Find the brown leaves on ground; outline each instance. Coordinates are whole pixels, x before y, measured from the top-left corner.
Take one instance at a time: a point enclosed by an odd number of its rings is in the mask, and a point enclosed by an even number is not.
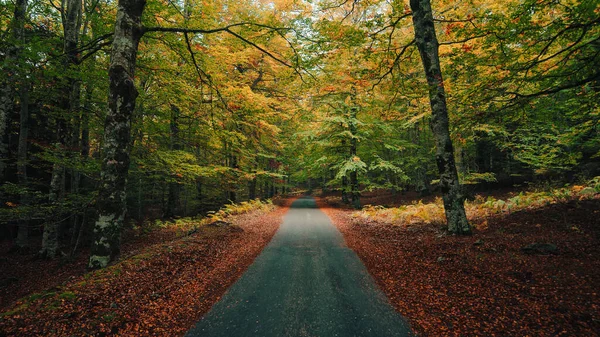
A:
[[[222,295],[228,287],[242,274],[273,236],[287,207],[280,207],[272,212],[255,212],[229,217],[228,221],[240,227],[244,231],[230,230],[231,226],[205,227],[189,237],[151,246],[141,252],[108,268],[81,276],[63,286],[22,299],[0,317],[0,335],[17,336],[40,336],[44,335],[61,336],[170,336],[183,335]]]
[[[423,336],[598,336],[600,331],[600,204],[599,200],[584,200],[552,205],[536,210],[525,210],[506,215],[499,215],[489,218],[487,229],[475,232],[472,237],[449,236],[436,225],[410,228],[352,218],[349,211],[329,208],[321,201],[321,206],[342,232],[348,245],[357,253],[393,304],[410,322],[414,330]],[[558,254],[540,255],[527,254],[521,248],[531,243],[553,243],[559,248]]]

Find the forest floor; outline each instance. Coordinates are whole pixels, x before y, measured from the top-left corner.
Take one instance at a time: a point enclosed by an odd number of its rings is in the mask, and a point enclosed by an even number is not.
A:
[[[478,227],[472,236],[461,237],[447,234],[439,223],[405,225],[365,218],[352,210],[329,207],[324,198],[319,201],[320,208],[328,214],[342,233],[347,243],[359,256],[388,298],[401,314],[409,319],[413,329],[422,336],[600,336],[600,202],[597,198],[585,200],[573,200],[511,212],[503,212],[487,217],[484,226]],[[407,195],[399,203],[391,194],[375,194],[365,196],[369,203],[395,205],[411,202]],[[525,252],[522,247],[534,243],[549,243],[557,246],[557,252]],[[328,201],[338,204],[335,198],[328,197]]]
[[[210,308],[247,268],[270,240],[278,228],[291,201],[285,201],[283,206],[231,216],[225,220],[232,225],[220,226],[202,226],[194,232],[182,237],[175,229],[167,228],[124,240],[122,257],[119,262],[102,270],[86,273],[87,254],[83,251],[76,260],[67,263],[33,260],[32,256],[8,255],[4,246],[0,260],[0,268],[8,274],[2,276],[4,283],[1,288],[2,304],[0,316],[0,336],[107,336],[166,336],[183,335]]]
[[[378,206],[367,207],[361,212],[329,206],[327,202],[339,205],[339,197],[320,198],[319,205],[342,233],[348,246],[356,252],[392,304],[410,323],[413,330],[424,336],[600,336],[600,200],[596,197],[578,199],[577,195],[552,194],[553,201],[548,203],[548,194],[518,197],[515,191],[496,191],[492,198],[514,198],[506,203],[494,200],[470,204],[470,213],[479,217],[473,235],[466,237],[449,235],[438,220],[440,214],[434,197],[423,200],[412,194],[398,195],[378,192],[365,195],[363,201],[370,204],[392,206],[409,205],[424,214],[408,218],[414,220],[437,211],[431,222],[406,224],[378,215]],[[291,200],[272,211],[258,211],[226,218],[233,226],[201,227],[197,232],[184,235],[169,227],[142,235],[131,235],[125,240],[121,262],[100,271],[85,274],[86,254],[70,263],[31,260],[31,256],[0,255],[0,269],[7,272],[0,287],[3,306],[0,311],[0,336],[64,336],[107,335],[164,336],[183,335],[215,303],[261,252],[278,228]],[[525,251],[524,247],[533,243],[547,243],[557,246],[555,251]],[[514,202],[528,202],[530,206],[518,210]]]

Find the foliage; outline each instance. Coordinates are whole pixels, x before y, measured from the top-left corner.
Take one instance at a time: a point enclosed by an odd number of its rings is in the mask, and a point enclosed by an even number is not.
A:
[[[207,217],[188,217],[166,220],[148,220],[140,224],[133,224],[132,228],[137,235],[143,234],[146,235],[154,231],[167,230],[177,232],[176,237],[185,236],[196,231],[200,228],[216,221],[227,221],[231,216],[244,214],[252,212],[265,213],[275,210],[275,207],[270,199],[263,201],[256,199],[248,201],[245,201],[238,204],[227,204],[217,211],[208,212]]]
[[[491,217],[502,214],[508,214],[523,210],[535,210],[552,204],[563,203],[574,200],[597,199],[600,192],[599,178],[596,177],[584,185],[574,185],[569,187],[555,188],[545,190],[522,192],[507,199],[497,199],[491,196],[485,197],[477,195],[473,201],[467,201],[465,207],[469,221],[479,228],[485,228],[485,224]],[[407,227],[415,225],[438,224],[444,223],[445,217],[442,200],[438,197],[435,201],[427,203],[420,202],[393,208],[388,208],[377,205],[367,205],[360,211],[353,213],[354,217],[360,219],[370,219]]]

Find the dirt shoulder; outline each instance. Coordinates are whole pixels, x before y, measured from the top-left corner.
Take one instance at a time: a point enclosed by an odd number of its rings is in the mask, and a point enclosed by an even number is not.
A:
[[[287,204],[269,212],[254,212],[233,216],[227,219],[231,226],[201,227],[197,232],[183,238],[152,245],[106,269],[71,278],[66,284],[21,299],[0,315],[0,336],[39,336],[43,335],[62,336],[181,336],[216,303],[229,286],[236,281],[270,240],[278,228],[287,209]]]
[[[600,222],[600,200],[585,200],[551,205],[535,210],[526,210],[489,218],[486,229],[477,231],[470,238],[448,235],[435,225],[408,227],[374,222],[352,216],[352,211],[330,208],[321,200],[320,205],[343,234],[348,246],[356,252],[398,311],[410,320],[413,329],[423,336],[598,336],[600,329]],[[531,243],[552,243],[559,249],[555,252],[546,254],[529,254],[521,248]]]

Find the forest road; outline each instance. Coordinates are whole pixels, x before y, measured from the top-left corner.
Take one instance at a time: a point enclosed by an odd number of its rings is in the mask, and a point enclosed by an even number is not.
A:
[[[307,336],[324,337],[337,336],[341,337],[366,336],[380,337],[413,336],[407,323],[392,307],[383,293],[379,290],[363,264],[354,252],[345,245],[342,235],[323,212],[317,208],[315,200],[304,196],[293,203],[280,228],[271,241],[242,276],[185,337],[240,337],[249,336],[260,337]]]

